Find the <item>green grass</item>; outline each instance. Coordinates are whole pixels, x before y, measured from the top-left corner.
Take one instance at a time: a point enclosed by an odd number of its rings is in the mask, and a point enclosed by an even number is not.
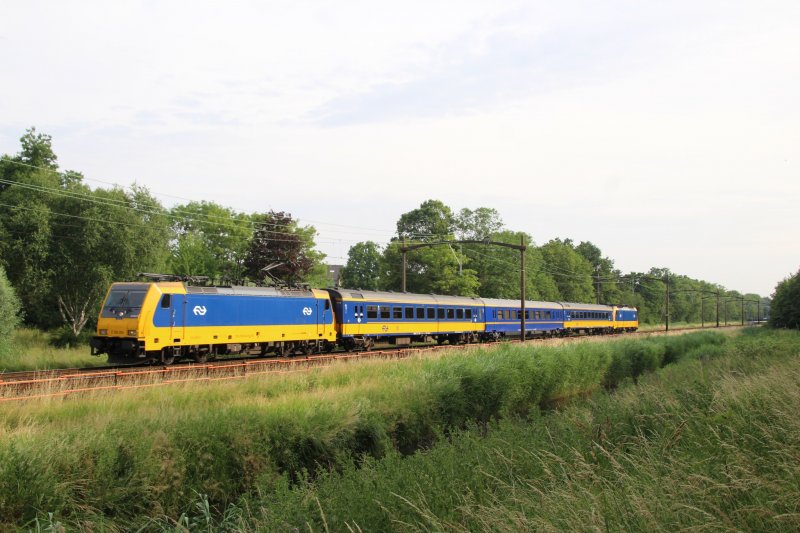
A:
[[[144,525],[158,530],[177,521],[205,520],[207,510],[217,522],[225,509],[229,520],[249,519],[248,528],[274,523],[254,511],[240,512],[244,504],[260,505],[259,493],[268,501],[280,502],[308,486],[316,487],[334,473],[357,473],[354,467],[413,457],[421,450],[433,450],[466,431],[492,435],[498,420],[534,421],[534,430],[543,413],[572,399],[596,393],[604,385],[622,387],[660,365],[670,353],[672,362],[704,349],[720,352],[726,339],[718,333],[703,333],[641,341],[642,350],[628,340],[570,343],[560,347],[518,345],[454,350],[437,357],[415,358],[399,362],[371,361],[341,365],[280,377],[253,378],[243,382],[208,385],[183,385],[62,400],[56,399],[4,404],[0,414],[0,522],[9,527],[51,520],[61,521],[76,529],[133,528]]]
[[[81,345],[65,348],[59,348],[51,345],[51,334],[38,330],[22,328],[15,331],[9,353],[0,358],[0,372],[39,370],[80,367],[103,366],[107,364],[105,357],[94,357],[90,355],[90,348],[86,345]]]
[[[393,451],[381,460],[368,459],[358,467],[351,466],[300,486],[272,482],[262,483],[250,495],[231,507],[217,525],[247,530],[368,531],[661,531],[690,530],[797,531],[800,527],[800,391],[800,334],[761,333],[744,335],[727,346],[696,347],[682,355],[680,362],[611,392],[576,402],[559,411],[533,415],[526,420],[508,419],[456,432],[425,453],[405,458]]]

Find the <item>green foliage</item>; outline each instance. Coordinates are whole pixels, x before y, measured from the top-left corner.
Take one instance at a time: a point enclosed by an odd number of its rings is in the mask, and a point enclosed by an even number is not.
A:
[[[573,302],[594,302],[596,298],[592,278],[592,266],[586,258],[576,251],[569,239],[563,241],[559,239],[553,239],[540,248],[544,261],[544,267],[553,277],[562,301]]]
[[[284,506],[300,492],[319,484],[329,475],[384,458],[393,462],[398,454],[408,455],[431,447],[476,424],[486,430],[499,419],[536,420],[542,411],[599,389],[611,364],[616,342],[584,343],[555,348],[507,344],[493,349],[456,350],[439,358],[348,365],[281,377],[255,378],[238,384],[173,387],[83,398],[79,401],[9,404],[0,414],[4,437],[0,443],[0,517],[8,523],[24,524],[49,511],[63,523],[112,520],[116,528],[135,529],[160,517],[195,516],[198,496],[216,516],[248,494],[260,494],[271,503],[267,507],[276,519],[293,521],[294,512]]]
[[[376,290],[382,289],[381,284],[382,256],[378,245],[375,242],[369,241],[357,243],[349,249],[347,263],[341,273],[341,283],[343,287],[355,289]]]
[[[795,274],[785,279],[778,284],[772,297],[772,303],[770,313],[769,324],[774,327],[800,329],[800,270]]]
[[[172,227],[175,237],[172,242],[169,263],[171,273],[187,276],[206,276],[215,280],[240,280],[244,278],[244,262],[253,232],[253,217],[224,207],[212,202],[201,201],[177,206],[169,212],[173,220]]]
[[[718,530],[779,531],[798,530],[800,521],[795,510],[798,493],[800,430],[795,414],[800,405],[796,382],[800,364],[794,355],[800,347],[800,336],[778,338],[758,334],[741,336],[727,350],[672,366],[636,384],[526,420],[504,420],[486,425],[469,425],[422,454],[405,457],[391,451],[383,460],[372,460],[326,475],[309,485],[268,490],[264,483],[259,496],[242,500],[256,510],[247,522],[250,529],[283,530],[442,531],[631,531]]]
[[[327,285],[327,273],[322,262],[325,256],[314,249],[314,239],[317,231],[311,226],[299,226],[289,213],[270,211],[269,213],[254,216],[253,221],[257,225],[244,262],[245,273],[252,280],[259,281],[276,279],[289,285],[305,283],[318,287]]]
[[[144,188],[132,187],[130,191],[101,189],[93,190],[82,184],[82,174],[72,171],[58,172],[50,136],[37,133],[31,128],[21,140],[22,149],[18,156],[0,159],[0,173],[5,188],[0,191],[0,235],[6,236],[0,243],[0,252],[10,280],[17,290],[24,307],[26,321],[47,329],[66,324],[75,338],[96,317],[102,297],[111,280],[131,279],[139,271],[160,269],[166,260],[169,227],[160,205]]]
[[[0,357],[6,356],[11,348],[12,335],[20,322],[20,315],[21,307],[20,302],[3,269],[2,265],[0,265]]]

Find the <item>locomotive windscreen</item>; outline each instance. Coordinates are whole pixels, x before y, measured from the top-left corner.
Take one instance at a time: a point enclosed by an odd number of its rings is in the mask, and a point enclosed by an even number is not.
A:
[[[109,294],[103,306],[102,317],[109,318],[122,318],[126,317],[133,318],[138,317],[141,307],[143,301],[147,292],[146,290],[114,289]]]

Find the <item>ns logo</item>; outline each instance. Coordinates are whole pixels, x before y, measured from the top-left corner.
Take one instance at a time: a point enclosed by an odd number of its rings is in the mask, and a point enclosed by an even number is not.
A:
[[[193,308],[193,314],[196,316],[203,316],[206,314],[207,310],[205,306],[200,306],[198,305]]]

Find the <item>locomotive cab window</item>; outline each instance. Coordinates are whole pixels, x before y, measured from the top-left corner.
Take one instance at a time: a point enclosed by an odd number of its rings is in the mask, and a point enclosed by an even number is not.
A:
[[[162,298],[160,306],[162,307],[160,308],[169,308],[171,304],[171,294],[164,294]]]

